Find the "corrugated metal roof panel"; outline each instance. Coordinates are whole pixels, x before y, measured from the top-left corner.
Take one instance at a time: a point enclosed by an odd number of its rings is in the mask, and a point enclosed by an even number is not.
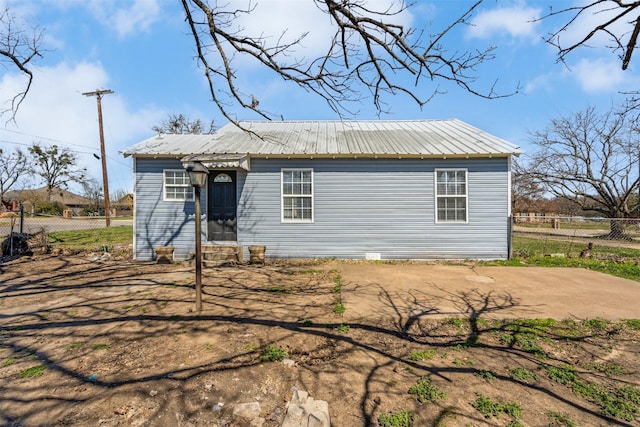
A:
[[[262,156],[271,155],[311,156],[316,155],[350,156],[367,155],[451,156],[516,155],[522,152],[519,147],[459,120],[443,120],[401,121],[304,121],[282,122],[241,122],[240,125],[254,133],[247,132],[230,123],[212,135],[161,135],[147,139],[126,149],[123,155],[150,156],[176,156],[194,154],[245,154]]]

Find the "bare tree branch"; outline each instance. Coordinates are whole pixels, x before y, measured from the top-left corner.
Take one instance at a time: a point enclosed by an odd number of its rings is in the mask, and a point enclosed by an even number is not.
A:
[[[0,63],[7,62],[12,66],[17,68],[20,72],[26,76],[27,80],[22,90],[21,90],[10,99],[9,107],[0,110],[0,115],[11,113],[9,121],[15,120],[15,116],[18,110],[28,93],[31,87],[33,79],[33,74],[30,66],[35,57],[42,57],[40,48],[43,32],[37,28],[33,28],[29,36],[23,26],[17,23],[16,18],[12,15],[7,7],[4,11],[0,13]]]
[[[256,36],[235,25],[240,16],[253,13],[256,7],[248,1],[245,9],[232,9],[239,2],[210,4],[202,0],[181,0],[196,48],[197,58],[205,73],[212,99],[225,118],[237,124],[233,111],[233,106],[251,110],[267,120],[280,116],[266,110],[255,96],[237,85],[237,75],[234,61],[241,57],[250,58],[275,75],[320,97],[340,116],[353,114],[350,107],[364,98],[364,91],[370,95],[379,114],[384,111],[385,97],[403,94],[421,107],[440,92],[438,82],[452,82],[472,94],[486,98],[500,98],[514,93],[501,94],[495,91],[495,83],[486,90],[477,89],[476,67],[494,58],[493,47],[478,51],[448,52],[442,40],[461,25],[465,25],[482,0],[478,0],[457,19],[443,30],[432,34],[399,25],[394,18],[412,5],[401,1],[378,11],[371,9],[364,0],[314,0],[315,6],[327,15],[334,31],[321,55],[311,58],[297,58],[308,34],[304,33],[290,41],[285,41],[286,31],[274,38],[263,34]]]
[[[594,41],[599,35],[604,35],[614,45],[608,46],[613,52],[619,52],[622,70],[627,70],[636,47],[636,43],[640,30],[640,1],[606,0],[592,0],[581,5],[562,8],[556,11],[552,10],[539,20],[568,16],[568,20],[558,29],[550,34],[545,40],[558,49],[558,61],[563,62],[570,53],[582,47],[589,47],[589,43]],[[586,34],[579,37],[577,41],[564,44],[562,38],[568,31],[579,30],[579,22],[581,18],[586,18],[591,16],[601,18],[599,23],[587,30]]]

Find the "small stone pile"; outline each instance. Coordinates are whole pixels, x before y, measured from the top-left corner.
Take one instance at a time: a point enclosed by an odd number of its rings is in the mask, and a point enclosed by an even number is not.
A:
[[[329,407],[327,401],[316,400],[309,396],[308,392],[294,388],[292,399],[288,404],[282,427],[331,427],[329,412]],[[242,419],[250,423],[250,427],[261,427],[266,420],[260,416],[261,410],[259,402],[249,402],[235,405],[233,412],[234,419]]]
[[[309,396],[308,392],[295,389],[291,400],[289,403],[282,427],[330,427],[329,407],[327,401],[316,400]]]

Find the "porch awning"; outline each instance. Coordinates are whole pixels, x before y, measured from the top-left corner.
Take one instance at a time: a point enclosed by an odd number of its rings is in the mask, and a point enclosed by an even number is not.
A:
[[[181,159],[182,163],[193,162],[199,162],[209,169],[243,169],[249,172],[250,168],[250,164],[248,154],[192,154]]]

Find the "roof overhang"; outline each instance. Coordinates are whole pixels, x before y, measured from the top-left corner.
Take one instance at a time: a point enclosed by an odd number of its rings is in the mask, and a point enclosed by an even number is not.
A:
[[[207,168],[211,170],[220,169],[242,169],[248,171],[250,170],[250,163],[248,154],[193,154],[184,157],[180,160],[184,163],[189,162],[200,162]]]

